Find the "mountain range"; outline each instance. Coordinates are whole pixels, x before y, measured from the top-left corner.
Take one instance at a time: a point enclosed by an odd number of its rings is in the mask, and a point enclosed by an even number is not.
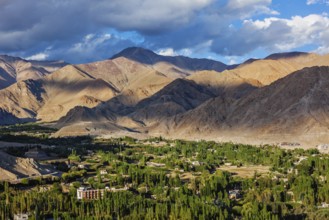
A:
[[[197,59],[180,56],[162,56],[146,49],[133,47],[126,49],[107,60],[85,64],[73,65],[56,61],[46,62],[28,61],[7,56],[0,56],[0,125],[36,121],[59,128],[56,136],[80,135],[113,136],[129,135],[138,137],[161,136],[170,138],[203,139],[261,144],[286,142],[299,143],[306,146],[313,146],[317,144],[329,143],[329,88],[329,55],[296,52],[273,54],[263,59],[251,59],[239,65],[229,66],[217,61],[206,59]]]
[[[19,81],[30,79],[38,79],[56,70],[65,66],[67,64],[63,61],[35,61],[25,60],[21,58],[17,57],[13,57],[5,55],[0,55],[0,89],[5,88]]]

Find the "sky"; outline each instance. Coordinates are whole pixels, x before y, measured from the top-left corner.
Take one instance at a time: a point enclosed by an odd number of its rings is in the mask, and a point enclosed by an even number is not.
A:
[[[240,63],[249,58],[263,58],[272,53],[296,51],[313,52],[322,54],[329,53],[329,0],[0,0],[0,54],[6,54],[27,59],[44,60],[64,60],[71,63],[83,63],[106,59],[128,47],[135,46],[146,48],[163,55],[180,55],[198,58],[206,58],[218,60],[228,64]]]

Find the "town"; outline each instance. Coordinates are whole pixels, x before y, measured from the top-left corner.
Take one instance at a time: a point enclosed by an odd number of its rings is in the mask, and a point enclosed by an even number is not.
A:
[[[12,140],[27,143],[20,146],[8,146],[1,149],[2,155],[5,155],[8,165],[13,161],[21,161],[21,169],[11,170],[12,176],[7,170],[7,180],[2,180],[0,184],[0,219],[117,219],[121,218],[144,219],[233,219],[238,218],[253,219],[260,214],[266,219],[279,219],[291,216],[301,218],[326,215],[329,211],[328,179],[329,156],[314,149],[305,150],[296,148],[288,150],[269,145],[256,147],[247,145],[201,141],[166,140],[160,137],[141,140],[128,137],[106,139],[86,137],[70,138],[54,138],[41,136],[42,130],[25,136],[20,133],[10,131],[1,135],[1,140],[8,143]],[[2,161],[1,166],[6,167]],[[41,143],[36,145],[31,143]]]

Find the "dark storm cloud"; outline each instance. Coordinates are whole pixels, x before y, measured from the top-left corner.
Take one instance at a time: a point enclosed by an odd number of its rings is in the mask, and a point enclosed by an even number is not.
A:
[[[147,47],[156,50],[164,48],[171,48],[175,51],[184,50],[192,51],[203,50],[213,51],[222,55],[243,55],[260,47],[265,48],[288,48],[301,42],[290,37],[294,30],[289,23],[294,19],[277,21],[271,20],[269,27],[260,27],[259,23],[266,21],[246,21],[241,24],[243,20],[252,18],[256,15],[266,15],[275,16],[279,13],[270,8],[272,1],[266,0],[133,0],[0,0],[0,53],[6,53],[31,58],[64,59],[70,62],[84,62],[107,58],[125,47],[134,45]],[[288,32],[287,36],[280,36],[277,32]],[[322,44],[322,50],[326,50],[327,46]],[[272,39],[275,33],[279,39]],[[241,22],[237,27],[233,25],[237,22]],[[252,31],[256,32],[258,36],[254,37]],[[320,42],[326,42],[323,36]],[[320,27],[326,27],[321,23]],[[326,25],[325,21],[320,19]]]
[[[209,45],[209,42],[222,40],[224,45],[235,35],[232,35],[233,31],[231,24],[235,21],[251,17],[256,14],[277,14],[278,12],[272,10],[268,7],[271,3],[271,0],[230,0],[228,1],[217,1],[205,8],[192,19],[188,25],[171,32],[165,34],[153,36],[146,36],[147,42],[152,42],[154,47],[171,47],[176,50],[187,48],[192,48],[198,45]],[[231,48],[234,54],[236,49],[239,50],[239,48]],[[223,52],[218,54],[224,54]]]
[[[213,0],[160,0],[156,1],[150,0],[110,0],[112,1],[102,0],[93,1],[85,0],[9,0],[0,0],[0,51],[4,53],[12,53],[30,55],[32,51],[45,51],[45,45],[55,47],[57,51],[64,51],[80,41],[89,34],[100,34],[104,33],[110,28],[123,31],[136,31],[142,35],[147,34],[161,34],[182,26],[188,24],[191,18],[200,10],[210,4]],[[116,38],[111,45],[116,42],[119,46],[123,43],[128,43],[125,38],[121,42]],[[108,42],[103,46],[109,46]]]
[[[0,8],[0,47],[2,51],[9,52],[12,50],[23,49],[32,49],[45,42],[49,43],[66,40],[70,41],[82,34],[86,33],[92,30],[89,20],[84,8],[80,7],[77,3],[83,1],[66,1],[62,0],[58,1],[48,0],[43,1],[29,0],[12,0],[3,7]]]
[[[212,0],[160,0],[156,1],[152,0],[116,0],[112,1],[101,1],[91,8],[92,13],[98,14],[95,19],[96,21],[108,26],[115,27],[120,30],[135,30],[145,34],[157,34],[176,29],[177,28],[189,23],[196,13],[214,1]]]

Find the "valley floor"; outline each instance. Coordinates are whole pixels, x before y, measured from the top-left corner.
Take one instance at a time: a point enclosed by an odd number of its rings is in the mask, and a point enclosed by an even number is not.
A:
[[[52,138],[41,133],[32,133],[28,136],[18,134],[15,127],[10,127],[11,132],[1,134],[1,140],[8,142],[14,141],[24,143],[26,146],[9,146],[2,148],[5,153],[18,159],[30,155],[41,155],[42,159],[37,157],[32,164],[52,167],[60,175],[49,176],[41,173],[37,176],[26,177],[10,183],[0,181],[0,198],[6,198],[0,201],[0,219],[13,218],[15,214],[26,214],[33,218],[45,218],[82,219],[86,218],[101,219],[218,219],[325,219],[329,214],[328,176],[329,156],[321,153],[316,149],[300,149],[296,143],[282,143],[290,146],[286,149],[268,145],[256,146],[231,143],[218,143],[211,141],[200,141],[167,140],[160,137],[140,140],[131,137],[105,138],[80,137]],[[38,143],[43,145],[36,148],[32,143]]]

